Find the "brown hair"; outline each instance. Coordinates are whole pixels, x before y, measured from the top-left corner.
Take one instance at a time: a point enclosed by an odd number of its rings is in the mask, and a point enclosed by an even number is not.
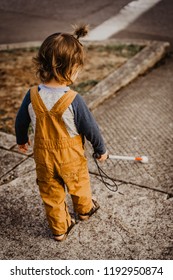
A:
[[[83,66],[84,62],[84,51],[83,46],[78,39],[85,36],[88,32],[87,26],[85,25],[79,27],[75,27],[75,31],[73,35],[66,33],[55,33],[47,37],[42,44],[39,50],[37,56],[33,60],[36,67],[36,73],[42,82],[49,82],[53,78],[60,83],[66,82],[68,84],[72,84],[71,77],[75,69],[77,69],[82,66]]]

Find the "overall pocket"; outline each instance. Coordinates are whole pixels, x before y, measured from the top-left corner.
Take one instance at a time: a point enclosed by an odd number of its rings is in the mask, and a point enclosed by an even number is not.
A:
[[[79,174],[84,167],[86,167],[87,163],[87,161],[86,159],[82,157],[81,158],[77,157],[79,158],[74,158],[73,161],[64,163],[61,164],[60,167],[61,176],[66,184],[67,183],[70,181],[77,182],[78,182],[79,178]]]

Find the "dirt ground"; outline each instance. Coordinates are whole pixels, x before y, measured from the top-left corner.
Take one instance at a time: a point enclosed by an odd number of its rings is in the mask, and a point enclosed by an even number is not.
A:
[[[1,98],[0,107],[0,130],[5,132],[14,134],[14,127],[15,117],[23,98],[30,87],[39,83],[39,82],[35,75],[32,59],[37,53],[38,49],[34,48],[29,49],[22,49],[3,51],[0,52],[0,82],[1,86],[0,93]],[[91,45],[86,47],[86,59],[84,68],[77,81],[72,87],[81,94],[84,94],[106,76],[119,67],[139,51],[142,47],[131,45],[119,45],[97,46]]]

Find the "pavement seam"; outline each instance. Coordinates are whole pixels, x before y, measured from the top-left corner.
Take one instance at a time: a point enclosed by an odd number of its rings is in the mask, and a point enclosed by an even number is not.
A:
[[[12,168],[9,170],[7,171],[9,172],[7,172],[0,177],[0,180],[4,177],[8,175],[8,174],[14,170],[29,158],[29,156],[23,159]],[[4,184],[3,182],[1,185],[0,183],[0,186]],[[35,169],[36,168],[32,169],[35,170]],[[13,181],[12,179],[11,181]]]
[[[6,176],[9,174],[24,162],[30,158],[32,158],[33,154],[33,153],[29,155],[25,154],[23,154],[22,155],[26,157],[24,158],[19,162],[12,168],[6,172],[6,173],[1,176],[0,175],[0,180],[1,180]],[[17,145],[15,144],[12,148],[8,149],[3,147],[0,147],[0,149],[10,152],[12,152],[20,155],[22,154],[20,152],[13,150],[13,148]],[[12,179],[7,182],[0,183],[0,186],[5,185],[3,184],[9,183],[16,179],[17,178],[14,178]],[[34,171],[36,169],[34,168],[30,171]]]
[[[129,184],[137,187],[146,189],[157,192],[167,195],[167,199],[169,199],[173,197],[173,193],[168,192],[158,189],[146,186],[146,185],[139,184],[129,181],[122,180],[111,177],[109,178],[112,180],[114,180],[123,184]],[[95,176],[100,177],[100,175],[98,173],[94,172],[93,173],[90,169],[89,172],[90,174]],[[103,177],[107,178],[106,177],[106,176],[103,175]]]

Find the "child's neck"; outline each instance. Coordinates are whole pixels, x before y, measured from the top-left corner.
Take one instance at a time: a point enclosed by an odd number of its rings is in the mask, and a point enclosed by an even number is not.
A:
[[[52,87],[65,87],[68,85],[64,83],[62,84],[58,83],[56,80],[52,79],[52,80],[46,83],[44,83],[45,86]]]

